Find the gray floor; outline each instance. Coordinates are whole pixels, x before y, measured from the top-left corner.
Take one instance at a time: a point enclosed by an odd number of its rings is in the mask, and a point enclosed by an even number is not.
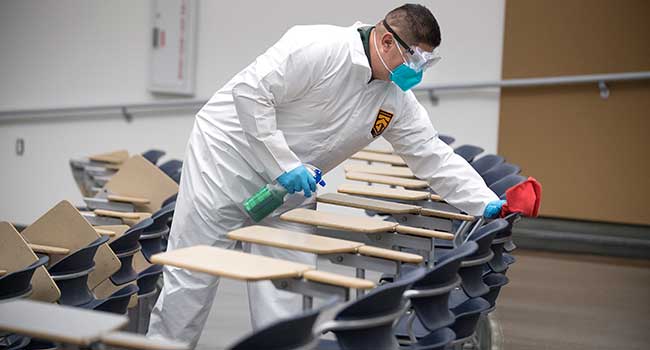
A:
[[[570,255],[517,250],[518,261],[507,274],[512,282],[503,289],[495,316],[499,323],[504,349],[548,350],[575,349],[648,349],[650,342],[650,292],[650,261]],[[245,283],[224,279],[197,349],[205,350],[223,349],[251,330]],[[320,261],[319,268],[353,276],[353,270],[336,266]],[[377,280],[378,274],[369,274],[368,278]]]

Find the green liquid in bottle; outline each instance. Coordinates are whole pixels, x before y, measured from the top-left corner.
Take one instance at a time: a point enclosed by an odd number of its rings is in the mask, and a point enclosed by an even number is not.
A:
[[[243,206],[247,213],[255,222],[259,222],[284,203],[284,196],[288,193],[283,187],[279,186],[265,185],[252,196],[245,201],[244,200]]]

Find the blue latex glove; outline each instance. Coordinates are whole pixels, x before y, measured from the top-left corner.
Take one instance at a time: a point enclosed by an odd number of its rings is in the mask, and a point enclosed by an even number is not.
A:
[[[277,180],[290,194],[303,191],[305,197],[311,197],[312,193],[316,191],[316,182],[314,177],[304,165],[302,165],[288,172],[284,173],[277,178]]]
[[[486,218],[490,219],[498,217],[501,211],[502,206],[506,203],[506,200],[495,200],[490,202],[489,202],[485,208],[483,216]]]

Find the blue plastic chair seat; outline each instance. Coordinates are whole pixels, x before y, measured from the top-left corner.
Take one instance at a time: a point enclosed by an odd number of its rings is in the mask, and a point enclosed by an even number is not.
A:
[[[506,285],[510,281],[504,274],[498,273],[493,273],[484,277],[484,281],[489,288],[489,292],[482,297],[484,299],[490,304],[490,309],[494,309],[496,305],[496,301],[502,287]]]
[[[79,306],[83,308],[123,315],[127,313],[129,301],[132,295],[137,294],[139,289],[136,285],[129,284],[108,297],[104,299],[96,299],[86,304]]]
[[[140,273],[139,273],[137,278],[137,282],[139,289],[138,295],[146,295],[155,291],[157,282],[162,273],[163,267],[160,265],[154,265],[149,267]]]
[[[320,313],[321,309],[311,310],[290,318],[278,321],[253,333],[240,340],[229,349],[236,350],[269,349],[281,349],[285,350],[298,349],[304,349],[309,344],[315,341],[315,337],[312,329]],[[327,303],[323,308],[329,307],[332,303]]]
[[[479,297],[470,299],[452,310],[456,317],[455,323],[450,327],[456,334],[456,339],[463,339],[472,335],[475,331],[481,314],[490,308],[490,304],[484,299]]]
[[[32,290],[31,280],[36,269],[48,263],[50,257],[43,256],[35,262],[20,270],[12,272],[0,277],[0,300],[4,300],[28,296]]]

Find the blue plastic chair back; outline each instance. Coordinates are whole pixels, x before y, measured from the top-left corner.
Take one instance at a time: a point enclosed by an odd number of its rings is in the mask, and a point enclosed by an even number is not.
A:
[[[478,249],[473,255],[468,258],[469,260],[483,257],[489,253],[493,239],[498,235],[509,230],[511,226],[507,220],[503,219],[495,219],[479,228],[469,236],[467,240],[476,242],[478,245]]]
[[[411,304],[420,322],[427,330],[432,331],[451,325],[454,321],[454,315],[448,310],[448,300],[452,285],[457,282],[458,274],[458,270],[462,261],[476,252],[478,248],[477,243],[471,241],[463,243],[460,247],[453,249],[448,252],[437,261],[433,269],[429,270],[424,276],[412,285],[411,290],[420,291],[437,289],[439,288],[445,291],[424,297],[411,298]]]
[[[493,154],[489,154],[474,160],[471,164],[474,169],[481,175],[488,171],[496,166],[505,162],[504,158],[498,155]]]
[[[74,252],[65,257],[53,265],[49,267],[48,272],[53,276],[58,276],[76,273],[91,269],[94,265],[94,258],[98,248],[109,240],[109,236],[102,236],[89,244],[89,245]]]
[[[112,250],[118,255],[122,253],[129,252],[137,249],[140,247],[139,243],[139,239],[144,230],[151,226],[153,223],[153,219],[149,218],[146,218],[133,226],[126,231],[123,235],[119,237],[109,244]]]
[[[454,144],[455,138],[453,137],[448,135],[444,135],[440,134],[438,136],[439,139],[448,145],[451,145],[453,142]]]
[[[123,315],[127,313],[128,307],[129,302],[132,295],[138,293],[139,288],[133,284],[129,284],[124,287],[120,289],[108,297],[104,299],[98,301],[92,304],[92,307],[88,307],[82,306],[82,307],[98,311],[111,312],[109,313],[119,314]]]
[[[28,295],[32,289],[31,280],[36,269],[48,263],[50,257],[43,256],[35,262],[20,270],[12,272],[0,277],[0,300],[4,300]]]
[[[495,166],[489,170],[483,173],[480,173],[483,179],[488,186],[490,186],[496,182],[504,178],[509,175],[515,174],[519,174],[521,170],[519,166],[512,164],[504,162]]]
[[[437,330],[418,340],[417,344],[412,348],[419,350],[442,350],[447,349],[447,346],[456,338],[456,334],[449,328],[442,328]]]
[[[138,274],[137,281],[138,289],[139,287],[138,295],[145,295],[153,292],[156,290],[157,282],[162,273],[163,268],[162,265],[153,265]]]
[[[455,148],[454,152],[464,158],[467,162],[471,163],[477,155],[483,152],[483,148],[477,146],[471,145],[463,145],[456,148]]]
[[[157,164],[158,160],[167,153],[161,150],[152,149],[142,153],[142,156],[153,164]]]
[[[322,309],[316,309],[307,311],[291,318],[281,320],[259,330],[243,338],[230,348],[232,350],[274,349],[290,350],[293,349],[305,349],[305,346],[315,341],[316,337],[313,332],[313,327]]]
[[[500,180],[489,186],[489,187],[500,199],[505,199],[506,190],[527,180],[527,178],[521,175],[513,174],[506,177]]]
[[[167,175],[171,177],[175,174],[181,171],[183,163],[182,161],[174,159],[172,159],[160,165],[159,168],[162,171]]]
[[[485,300],[483,298],[477,297],[468,300],[452,310],[456,317],[455,323],[450,328],[455,332],[457,340],[466,338],[472,336],[476,329],[481,314],[490,308],[490,304]]]

